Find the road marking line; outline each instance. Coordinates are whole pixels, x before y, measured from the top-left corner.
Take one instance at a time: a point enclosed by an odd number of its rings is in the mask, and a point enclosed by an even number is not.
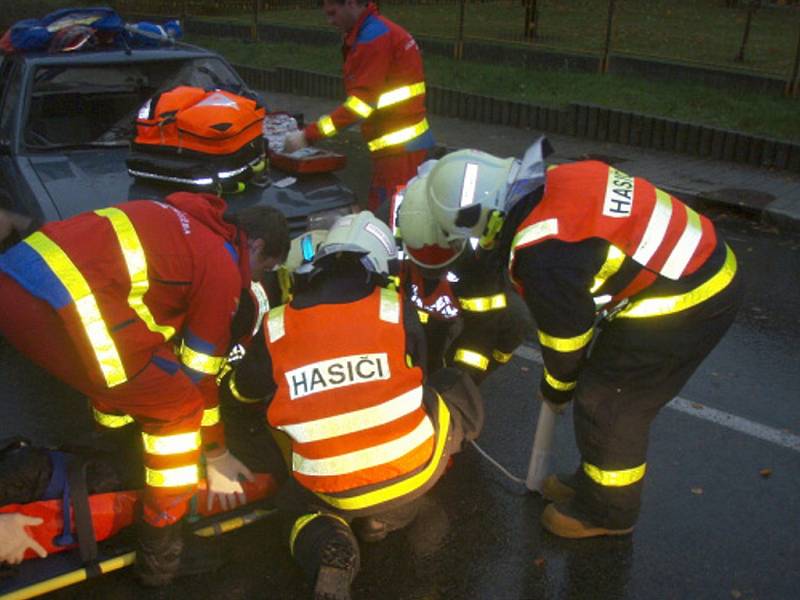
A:
[[[753,437],[796,451],[800,452],[800,436],[752,421],[730,414],[678,396],[668,403],[667,407]],[[542,365],[543,361],[540,351],[534,348],[522,345],[514,353],[517,357]]]

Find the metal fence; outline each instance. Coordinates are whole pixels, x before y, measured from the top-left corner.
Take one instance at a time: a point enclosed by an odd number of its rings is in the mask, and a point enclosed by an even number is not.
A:
[[[383,14],[403,25],[417,38],[428,38],[452,44],[454,58],[462,58],[464,44],[472,42],[500,44],[527,50],[531,48],[589,55],[599,57],[600,70],[604,72],[610,54],[663,60],[768,75],[786,81],[786,92],[800,94],[800,0],[380,0],[378,4]],[[250,24],[253,37],[257,36],[259,23],[328,28],[318,0],[110,0],[109,4],[125,14],[147,14]],[[47,0],[17,0],[0,18],[0,22],[27,9],[85,4],[93,2]],[[29,11],[24,17],[37,16]]]

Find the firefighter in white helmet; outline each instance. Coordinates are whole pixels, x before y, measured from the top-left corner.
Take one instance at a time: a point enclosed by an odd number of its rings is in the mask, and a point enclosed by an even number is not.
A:
[[[389,227],[367,211],[338,218],[314,256],[304,285],[294,293],[290,303],[270,310],[262,331],[223,388],[240,402],[265,409],[268,423],[291,438],[291,476],[276,495],[276,503],[288,516],[290,551],[315,584],[317,597],[348,597],[350,584],[358,569],[360,556],[354,533],[363,541],[376,541],[411,522],[419,509],[416,500],[434,485],[443,472],[451,454],[458,452],[463,441],[476,438],[483,423],[483,409],[479,392],[470,379],[457,369],[442,369],[425,381],[425,341],[414,308],[406,304],[389,281],[397,265],[397,245]]]
[[[537,324],[544,365],[538,396],[559,410],[574,399],[574,427],[582,462],[574,474],[551,476],[545,481],[543,494],[554,502],[542,513],[542,526],[558,536],[573,538],[630,534],[638,517],[645,474],[649,426],[660,409],[676,395],[733,322],[739,304],[740,286],[735,257],[708,219],[645,180],[598,161],[583,161],[545,168],[548,145],[543,138],[532,145],[521,160],[503,159],[473,150],[455,152],[442,158],[407,192],[406,203],[414,192],[424,197],[435,226],[442,230],[442,248],[454,249],[471,237],[497,254],[496,268],[507,268],[514,284],[521,290]]]
[[[467,372],[476,384],[480,384],[488,374],[511,359],[513,352],[534,329],[527,308],[517,293],[513,291],[504,272],[485,263],[492,255],[478,245],[478,238],[449,238],[433,219],[423,189],[427,182],[426,167],[437,163],[432,160],[396,199],[398,205],[396,235],[402,240],[405,259],[402,264],[401,280],[405,293],[417,308],[426,332],[430,368],[434,369],[444,365],[458,367]]]

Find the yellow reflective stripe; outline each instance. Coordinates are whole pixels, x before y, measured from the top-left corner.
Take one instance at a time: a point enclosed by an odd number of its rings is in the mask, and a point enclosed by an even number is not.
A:
[[[400,303],[398,294],[394,291],[386,288],[381,288],[381,295],[379,313],[380,320],[390,323],[399,323],[400,317]]]
[[[429,417],[426,415],[414,429],[405,435],[390,441],[351,452],[325,458],[312,459],[295,452],[293,456],[293,472],[310,476],[339,476],[374,467],[384,465],[396,460],[415,449],[427,441],[435,433]]]
[[[590,328],[589,330],[580,335],[568,338],[561,338],[549,335],[539,330],[538,334],[538,338],[541,345],[559,352],[573,352],[581,349],[589,343],[593,336],[594,328]]]
[[[438,401],[439,429],[437,441],[432,458],[426,467],[414,476],[391,485],[360,495],[348,497],[337,497],[319,493],[316,495],[330,505],[343,510],[355,510],[370,507],[408,494],[427,483],[438,468],[444,453],[446,441],[449,436],[450,414],[441,397],[437,394]]]
[[[180,351],[180,357],[183,364],[195,371],[211,375],[216,375],[221,369],[225,363],[227,357],[221,356],[214,356],[198,352],[189,347],[183,340]]]
[[[145,476],[147,485],[153,487],[178,487],[197,484],[199,480],[198,467],[196,464],[187,466],[168,469],[153,469],[145,466]]]
[[[429,321],[430,316],[427,312],[422,310],[418,310],[417,312],[419,319],[420,323],[425,324]]]
[[[553,388],[560,391],[570,391],[576,387],[577,383],[576,381],[570,382],[564,382],[559,380],[552,376],[546,368],[544,370],[544,376],[547,383]]]
[[[102,412],[93,407],[93,415],[96,422],[102,426],[108,428],[120,428],[135,421],[130,415],[119,415]]]
[[[396,420],[415,411],[422,405],[423,390],[421,386],[389,399],[377,405],[329,417],[277,427],[292,437],[297,443],[309,443],[357,432],[382,425]]]
[[[683,311],[699,304],[723,290],[732,281],[737,269],[737,261],[731,249],[726,244],[726,258],[725,262],[719,271],[707,281],[688,293],[674,296],[657,298],[648,298],[632,302],[618,313],[616,317],[627,318],[637,318],[659,316]]]
[[[621,487],[630,485],[639,481],[644,477],[646,469],[646,463],[630,469],[611,471],[602,470],[594,465],[584,462],[582,466],[585,473],[595,482],[605,487]]]
[[[209,427],[215,425],[219,423],[221,419],[220,411],[220,407],[216,405],[216,407],[204,409],[201,425],[203,427]]]
[[[131,289],[128,296],[128,304],[145,324],[151,332],[161,334],[166,342],[175,334],[175,329],[170,326],[162,326],[157,324],[152,314],[143,299],[149,288],[149,283],[146,256],[140,240],[132,223],[127,215],[121,210],[112,207],[94,211],[98,215],[108,219],[116,235],[124,258],[131,283]]]
[[[289,542],[290,544],[290,552],[293,557],[294,555],[294,547],[296,539],[302,529],[309,523],[316,518],[322,516],[330,517],[338,520],[349,528],[349,525],[346,520],[336,514],[316,512],[318,513],[311,513],[303,515],[296,519],[291,530]]]
[[[404,143],[417,137],[429,129],[428,119],[424,119],[416,124],[384,135],[369,142],[368,147],[370,151],[376,151],[388,147]]]
[[[377,108],[381,109],[417,96],[424,94],[426,90],[424,81],[413,84],[399,87],[380,95],[377,104]]]
[[[317,124],[320,131],[325,137],[329,137],[335,135],[337,131],[332,119],[329,115],[324,115],[318,119]]]
[[[92,292],[84,277],[66,253],[55,243],[43,233],[35,232],[24,241],[41,256],[51,270],[63,284],[73,301],[86,334],[108,387],[113,387],[125,382],[127,378],[121,359]]]
[[[461,307],[465,310],[475,312],[483,312],[505,308],[507,304],[506,296],[503,292],[492,296],[483,297],[463,298],[459,299]]]
[[[513,268],[515,254],[519,249],[545,237],[558,234],[558,220],[555,218],[550,218],[533,224],[524,228],[515,235],[512,241],[509,259],[509,271]]]
[[[229,389],[231,393],[235,399],[241,402],[250,404],[259,402],[262,398],[252,398],[242,395],[238,390],[235,384],[235,378],[236,374],[235,373],[229,378],[228,383]]]
[[[618,248],[612,244],[609,247],[606,259],[596,275],[592,286],[589,291],[593,293],[597,290],[612,276],[617,272],[624,262],[626,255]]]
[[[666,192],[656,189],[656,202],[651,213],[645,232],[636,250],[631,258],[643,266],[647,266],[650,260],[662,243],[666,234],[672,214],[672,201],[670,196]]]
[[[682,274],[695,252],[702,238],[702,225],[699,215],[689,207],[684,205],[684,209],[686,213],[687,219],[686,225],[678,241],[660,271],[663,276],[676,281]]]
[[[155,435],[142,432],[145,453],[155,455],[170,455],[181,454],[193,451],[199,448],[201,444],[201,436],[199,431],[186,432],[188,433],[165,435]]]
[[[510,361],[513,356],[513,353],[505,353],[497,349],[493,350],[493,357],[495,361],[499,363],[504,364]]]
[[[454,355],[454,361],[462,363],[482,371],[486,370],[489,365],[489,359],[481,354],[467,349],[459,348]]]
[[[344,103],[344,106],[349,110],[358,116],[366,119],[374,110],[371,106],[356,96],[349,96]]]

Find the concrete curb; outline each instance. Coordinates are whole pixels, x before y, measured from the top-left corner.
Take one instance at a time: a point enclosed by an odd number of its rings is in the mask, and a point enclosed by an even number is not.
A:
[[[594,105],[574,103],[565,108],[556,108],[471,94],[464,92],[431,86],[427,90],[428,108],[431,114],[477,121],[483,123],[528,128],[604,142],[617,143],[693,156],[800,173],[800,144],[641,114],[616,110]],[[249,85],[291,94],[335,98],[341,95],[341,76],[284,68],[269,70],[240,65],[234,65]]]

